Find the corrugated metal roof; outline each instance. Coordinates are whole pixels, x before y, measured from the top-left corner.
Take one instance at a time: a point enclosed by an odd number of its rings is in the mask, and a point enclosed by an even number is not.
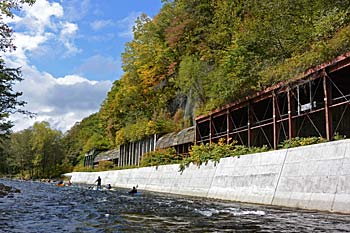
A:
[[[102,152],[100,153],[95,157],[94,162],[106,161],[111,160],[118,158],[119,158],[119,150],[120,152],[119,148],[118,148],[111,150]]]
[[[167,148],[173,146],[194,142],[195,136],[195,128],[194,126],[182,130],[179,132],[175,132],[167,134],[158,139],[157,143],[156,144],[156,148]]]

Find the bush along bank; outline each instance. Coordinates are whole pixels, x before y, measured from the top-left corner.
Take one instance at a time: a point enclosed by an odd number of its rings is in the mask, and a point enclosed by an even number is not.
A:
[[[220,139],[218,143],[193,145],[188,155],[176,155],[173,150],[169,149],[164,150],[164,149],[151,152],[145,155],[141,162],[142,167],[151,166],[157,166],[161,165],[179,163],[179,171],[181,172],[192,163],[198,166],[203,164],[207,164],[209,160],[214,161],[214,163],[218,163],[221,158],[238,156],[247,154],[251,154],[264,152],[272,150],[265,145],[261,147],[249,147],[242,145],[238,145],[236,140],[228,144],[227,144],[224,139]],[[279,148],[284,149],[303,146],[327,142],[327,140],[321,137],[297,137],[290,140],[286,140],[279,145]],[[343,139],[346,137],[340,137],[339,135],[338,139]]]
[[[221,158],[239,156],[247,154],[251,154],[265,152],[272,150],[265,145],[261,147],[249,147],[242,145],[238,145],[236,140],[227,144],[224,139],[220,139],[218,143],[206,144],[193,145],[190,150],[189,154],[184,155],[180,154],[177,154],[174,148],[160,149],[144,154],[139,166],[133,166],[117,167],[110,162],[106,161],[106,164],[102,164],[102,166],[95,168],[80,166],[75,167],[74,172],[93,172],[113,170],[132,169],[130,168],[157,166],[172,164],[179,164],[179,172],[183,171],[192,163],[200,167],[203,164],[207,164],[209,160],[213,161],[215,164],[219,162]],[[327,142],[327,140],[321,137],[297,137],[290,140],[286,140],[279,145],[278,148],[285,149],[321,143]],[[334,139],[337,140],[346,139],[346,137],[337,135]]]

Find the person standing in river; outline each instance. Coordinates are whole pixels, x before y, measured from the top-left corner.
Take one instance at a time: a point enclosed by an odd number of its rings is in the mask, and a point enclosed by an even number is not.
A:
[[[136,194],[137,192],[137,190],[135,186],[132,188],[133,189],[128,192],[130,194]]]
[[[97,190],[102,189],[101,183],[101,179],[99,175],[97,179],[95,182],[96,183],[97,181]]]

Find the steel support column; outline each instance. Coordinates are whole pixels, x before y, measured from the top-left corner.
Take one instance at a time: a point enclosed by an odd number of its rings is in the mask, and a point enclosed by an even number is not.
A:
[[[230,119],[230,111],[228,108],[226,112],[226,118],[227,130],[226,134],[227,132],[227,136],[226,143],[229,144],[230,142],[230,133],[232,129],[232,125]]]
[[[251,147],[252,145],[252,131],[251,126],[253,122],[253,116],[254,116],[253,112],[253,108],[251,104],[252,103],[248,103],[248,114],[247,129],[247,133],[248,147]]]
[[[324,96],[325,114],[326,133],[327,140],[330,141],[331,141],[333,136],[332,117],[331,109],[330,107],[332,103],[332,99],[330,82],[328,81],[328,77],[324,70],[323,81]]]
[[[278,133],[279,133],[278,129],[278,125],[277,121],[279,118],[278,104],[278,100],[276,95],[274,92],[272,96],[273,106],[273,146],[275,150],[278,149],[278,140],[279,136]]]
[[[295,106],[292,95],[292,90],[290,89],[289,88],[287,93],[288,109],[288,132],[289,140],[290,140],[295,137],[295,130],[294,121],[292,117],[295,112]]]
[[[198,133],[199,129],[199,123],[198,125],[196,121],[195,128],[195,136],[194,145],[198,144],[196,143],[201,140],[200,138],[200,134]]]
[[[209,131],[210,129],[209,136],[209,144],[213,143],[212,142],[212,139],[214,131],[213,124],[213,119],[212,115],[210,115],[209,124]]]
[[[118,166],[121,167],[122,165],[122,145],[120,145],[119,148],[119,155]]]

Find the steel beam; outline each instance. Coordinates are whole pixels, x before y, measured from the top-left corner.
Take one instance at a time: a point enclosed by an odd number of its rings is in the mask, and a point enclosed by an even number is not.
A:
[[[279,119],[278,102],[277,96],[273,93],[272,97],[273,101],[273,146],[275,150],[278,149],[278,137],[279,139],[278,131],[279,133],[277,119]]]
[[[325,119],[326,129],[326,136],[328,141],[331,141],[333,136],[332,117],[331,109],[330,107],[332,104],[331,92],[331,88],[330,83],[329,83],[327,74],[324,71],[323,80],[324,98]]]
[[[230,142],[230,133],[232,129],[232,124],[230,118],[230,111],[231,110],[227,109],[226,113],[226,117],[227,133],[226,131],[227,136],[226,143],[229,144]]]
[[[252,145],[252,131],[251,127],[253,122],[253,115],[254,117],[253,110],[254,112],[253,107],[250,102],[248,105],[248,119],[247,128],[248,132],[247,130],[248,147],[251,147]]]
[[[293,99],[292,94],[292,90],[290,89],[289,88],[287,92],[288,108],[288,135],[290,140],[295,137],[295,128],[294,124],[293,115],[295,112],[295,108]]]

